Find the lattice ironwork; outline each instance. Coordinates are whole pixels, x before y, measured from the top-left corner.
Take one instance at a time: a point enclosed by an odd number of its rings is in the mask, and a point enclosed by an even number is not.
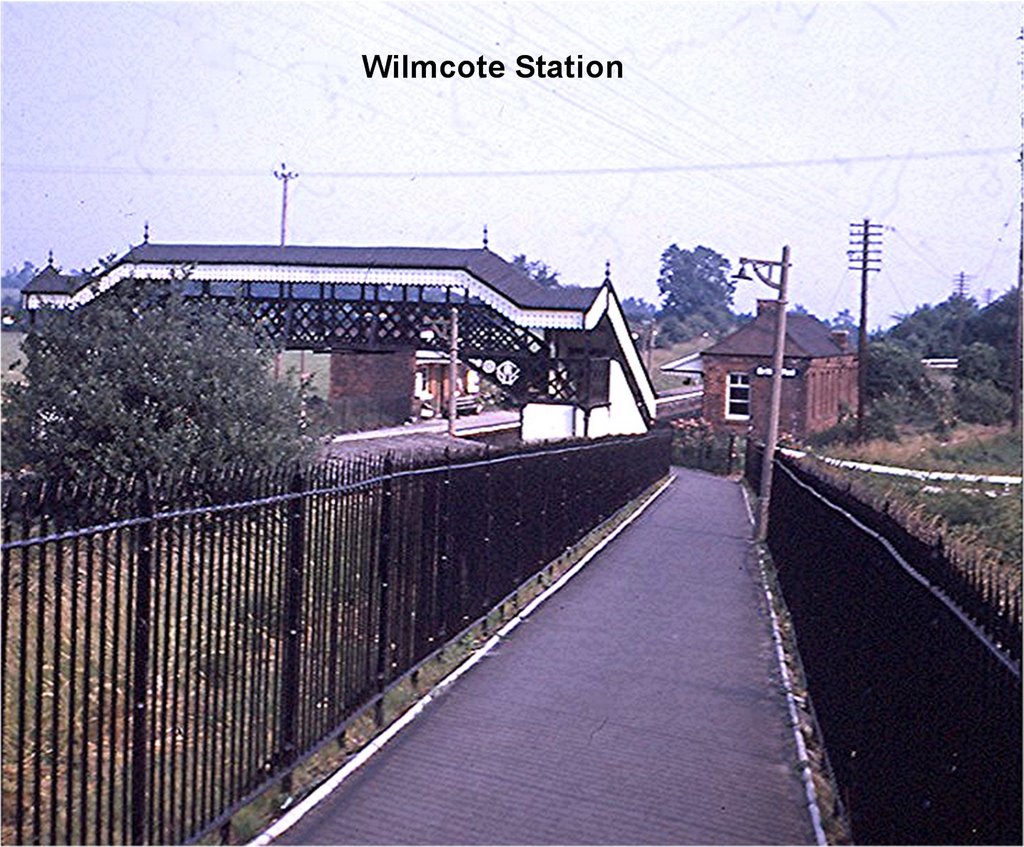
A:
[[[450,319],[452,305],[457,305],[460,313],[460,349],[466,355],[524,354],[541,355],[547,347],[545,340],[527,328],[517,325],[486,304],[471,302],[452,304],[442,302],[317,299],[291,299],[203,294],[209,299],[240,304],[288,349],[447,349],[447,342],[436,333],[426,331]]]
[[[332,299],[328,287],[321,297],[258,296],[252,286],[231,286],[211,284],[189,295],[240,305],[278,341],[290,349],[373,351],[409,349],[448,351],[448,340],[433,328],[447,324],[454,305],[459,309],[459,355],[517,402],[576,403],[591,408],[608,402],[608,357],[587,355],[559,356],[551,342],[515,323],[490,306],[463,298],[437,302],[420,299],[384,299],[378,286],[361,285],[358,299]]]

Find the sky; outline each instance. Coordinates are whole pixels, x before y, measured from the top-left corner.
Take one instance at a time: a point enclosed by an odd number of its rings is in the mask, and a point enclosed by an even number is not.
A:
[[[827,319],[845,307],[858,315],[860,274],[848,269],[849,224],[867,219],[882,225],[882,270],[870,276],[869,325],[884,326],[919,305],[947,299],[959,274],[966,273],[970,292],[981,304],[1016,284],[1021,225],[1021,5],[1017,3],[503,2],[469,3],[3,3],[0,214],[3,269],[47,263],[48,250],[65,270],[89,267],[142,241],[145,223],[155,243],[278,244],[283,184],[272,173],[283,164],[297,176],[288,187],[287,244],[311,245],[477,247],[487,225],[490,249],[509,260],[519,253],[557,269],[564,284],[598,285],[608,262],[618,295],[657,301],[661,255],[668,246],[713,248],[736,265],[740,256],[778,261],[784,244],[791,246],[790,300]],[[502,61],[505,76],[444,79],[368,78],[362,57],[376,54],[435,60]],[[622,63],[622,78],[523,78],[516,74],[518,56],[578,57]],[[755,282],[738,284],[734,306],[744,312],[775,292]]]

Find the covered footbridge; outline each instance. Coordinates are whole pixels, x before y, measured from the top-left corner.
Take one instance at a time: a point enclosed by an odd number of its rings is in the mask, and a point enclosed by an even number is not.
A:
[[[22,293],[26,309],[81,307],[126,279],[181,280],[186,296],[238,302],[263,323],[282,347],[331,353],[331,397],[345,391],[345,375],[374,373],[374,384],[365,390],[405,391],[411,399],[415,350],[448,351],[451,342],[443,328],[451,326],[457,311],[457,349],[460,359],[495,384],[521,409],[523,440],[642,433],[655,419],[655,393],[635,347],[607,268],[601,285],[590,287],[545,287],[487,248],[347,247],[157,244],[146,241],[92,276],[78,277],[63,275],[51,264],[26,286]]]

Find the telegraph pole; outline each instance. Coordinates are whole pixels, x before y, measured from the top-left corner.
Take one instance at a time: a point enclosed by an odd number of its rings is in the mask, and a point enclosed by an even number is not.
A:
[[[865,420],[868,370],[867,363],[868,331],[868,272],[880,270],[881,256],[881,224],[873,224],[866,217],[862,223],[851,223],[848,256],[850,263],[849,270],[861,270],[860,307],[860,321],[858,335],[858,391],[856,437],[859,442],[865,439]]]
[[[1014,429],[1019,429],[1021,422],[1022,344],[1022,307],[1024,303],[1021,295],[1024,278],[1024,182],[1022,182],[1022,197],[1020,206],[1021,218],[1015,312],[1015,334],[1012,376],[1012,391],[1011,424]],[[1024,146],[1020,158],[1022,178],[1024,181]]]
[[[967,304],[967,300],[969,293],[969,280],[974,278],[962,271],[954,279],[953,297],[957,302],[957,318],[954,347],[956,357],[960,355],[962,346]]]
[[[458,360],[459,338],[458,311],[457,307],[452,307],[449,337],[449,386],[448,409],[448,425],[447,432],[450,437],[454,437],[456,433],[457,403],[456,396],[456,387],[458,379]]]
[[[1021,174],[1020,190],[1021,194],[1020,206],[1021,220],[1018,262],[1018,271],[1016,291],[1015,324],[1015,336],[1013,357],[1011,423],[1014,429],[1019,429],[1021,422],[1021,412],[1022,364],[1022,322],[1024,302],[1022,298],[1022,283],[1024,283],[1024,140],[1022,142],[1018,158]],[[1021,46],[1021,55],[1019,63],[1022,85],[1024,85],[1024,28],[1023,26],[1017,39]],[[1024,112],[1021,112],[1021,129],[1024,134]]]
[[[285,246],[286,236],[286,228],[288,185],[289,181],[299,177],[298,173],[287,171],[285,164],[282,162],[280,171],[275,169],[273,173],[282,183],[283,190],[282,203],[281,229],[280,234],[280,246]]]

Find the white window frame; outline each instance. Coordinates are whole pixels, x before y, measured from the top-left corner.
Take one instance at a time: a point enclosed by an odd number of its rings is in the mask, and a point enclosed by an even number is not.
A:
[[[730,420],[740,421],[750,419],[751,385],[750,375],[746,372],[728,372],[725,399],[725,419]],[[747,413],[735,413],[731,411],[734,402],[739,403],[746,403]],[[733,397],[733,389],[743,389],[747,392],[745,398]]]

